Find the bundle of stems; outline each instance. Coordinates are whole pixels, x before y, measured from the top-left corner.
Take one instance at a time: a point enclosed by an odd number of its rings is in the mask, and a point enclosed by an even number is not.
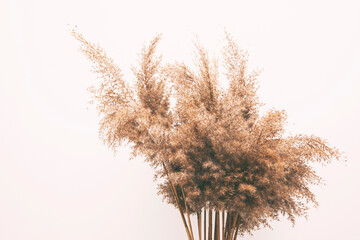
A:
[[[182,186],[181,189],[181,193],[183,202],[181,202],[178,194],[175,187],[170,180],[171,187],[173,190],[172,192],[176,200],[179,211],[189,240],[193,240],[197,239],[202,240],[236,240],[238,231],[240,226],[240,214],[233,212],[228,212],[224,210],[214,210],[210,208],[202,208],[200,211],[196,212],[198,229],[198,239],[194,234],[191,220],[190,215],[186,201],[186,195]],[[187,219],[185,218],[184,213],[187,215]],[[184,210],[182,206],[186,206]]]

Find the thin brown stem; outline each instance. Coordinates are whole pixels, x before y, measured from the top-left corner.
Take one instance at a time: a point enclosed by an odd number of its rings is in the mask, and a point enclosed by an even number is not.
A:
[[[191,233],[192,240],[194,240],[193,229],[192,231],[192,226],[190,218],[190,214],[189,214],[186,198],[186,196],[182,185],[180,185],[182,192],[183,197],[186,211],[189,225],[190,229],[190,233]]]
[[[209,209],[209,216],[208,231],[208,240],[213,240],[212,235],[212,209]]]
[[[168,172],[164,163],[163,161],[163,166],[164,168],[169,181],[171,189],[177,204],[181,217],[187,233],[189,240],[192,240],[191,235],[184,216],[183,211],[181,206],[180,201],[175,188],[169,176]]]
[[[201,227],[201,210],[197,212],[197,220],[198,228],[199,240],[202,240],[202,236],[201,231],[202,230]]]
[[[217,232],[218,234],[217,230],[217,226],[218,224],[216,215],[217,213],[216,209],[215,211],[214,224],[214,240],[218,240],[217,237]]]
[[[230,233],[230,237],[229,240],[232,240],[233,238],[234,233],[237,222],[238,222],[239,214],[235,215],[237,216],[234,216],[233,222]]]
[[[215,215],[215,230],[214,234],[215,236],[214,235],[215,240],[220,240],[220,224],[219,211],[216,210]]]
[[[236,223],[236,228],[234,236],[234,239],[232,240],[236,240],[236,239],[238,232],[240,224],[240,218],[239,216],[239,220],[237,224]]]
[[[204,206],[204,215],[203,213],[204,217],[204,221],[203,222],[204,226],[203,224],[204,236],[204,240],[208,239],[206,238],[207,236],[207,230],[206,217],[207,219],[206,214],[206,209]]]
[[[225,213],[224,209],[221,213],[222,219],[222,240],[225,240]]]
[[[225,239],[228,240],[229,231],[229,227],[231,219],[231,213],[229,212],[227,212],[226,220],[225,231]]]

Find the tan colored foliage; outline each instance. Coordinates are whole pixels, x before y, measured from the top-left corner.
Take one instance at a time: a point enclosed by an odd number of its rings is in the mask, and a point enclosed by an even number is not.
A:
[[[125,82],[120,70],[106,54],[103,49],[85,40],[81,34],[73,30],[72,35],[81,42],[81,50],[93,63],[93,70],[102,80],[101,84],[92,90],[101,117],[100,134],[105,143],[115,150],[125,142],[132,143],[133,155],[140,154],[156,169],[156,176],[164,180],[159,185],[159,193],[168,202],[179,208],[189,239],[194,239],[190,219],[186,220],[183,214],[198,214],[201,227],[201,212],[214,211],[215,226],[213,238],[211,228],[208,235],[209,239],[233,239],[262,226],[269,226],[269,220],[278,220],[279,215],[286,215],[293,223],[297,216],[306,215],[310,203],[317,205],[314,194],[309,190],[310,184],[318,184],[322,181],[316,174],[309,163],[313,162],[328,163],[333,159],[339,159],[341,155],[337,149],[330,147],[326,141],[316,136],[297,135],[285,136],[283,132],[287,114],[283,111],[271,110],[261,117],[258,112],[260,105],[257,95],[257,78],[259,71],[249,72],[247,67],[248,57],[247,52],[240,50],[229,34],[226,34],[226,44],[223,55],[226,79],[229,83],[229,88],[224,90],[219,87],[218,62],[209,58],[207,51],[196,43],[197,69],[193,70],[182,63],[162,65],[160,57],[156,56],[156,48],[161,36],[156,36],[142,51],[138,67],[132,69],[137,80],[134,90]],[[170,107],[170,97],[176,98],[175,107]]]

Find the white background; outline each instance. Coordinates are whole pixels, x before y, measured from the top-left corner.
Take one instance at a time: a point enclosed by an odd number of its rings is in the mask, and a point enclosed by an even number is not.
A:
[[[244,239],[269,240],[359,239],[360,165],[359,161],[360,111],[360,4],[356,1],[281,1],[277,0],[267,1],[144,1],[89,1],[1,0],[0,8],[0,239],[9,240],[138,240],[142,239],[183,240],[186,236],[178,211],[161,200],[153,180],[153,170],[140,158],[129,161],[129,149],[120,149],[116,156],[98,140],[98,118],[94,106],[88,104],[90,97],[85,89],[97,80],[90,71],[90,64],[78,50],[78,43],[70,36],[68,24],[77,26],[87,39],[100,44],[122,69],[126,76],[131,79],[130,66],[136,63],[137,55],[143,45],[157,33],[164,33],[159,49],[166,61],[182,60],[191,64],[193,41],[197,33],[200,41],[214,53],[220,54],[225,29],[231,33],[242,48],[249,50],[251,65],[265,68],[260,78],[259,96],[266,109],[273,107],[287,110],[289,117],[289,129],[295,133],[315,134],[329,140],[330,144],[345,152],[349,162],[336,162],[324,168],[316,166],[328,185],[314,188],[321,206],[310,211],[309,219],[299,218],[294,228],[286,219],[273,224],[274,230],[264,229]]]

